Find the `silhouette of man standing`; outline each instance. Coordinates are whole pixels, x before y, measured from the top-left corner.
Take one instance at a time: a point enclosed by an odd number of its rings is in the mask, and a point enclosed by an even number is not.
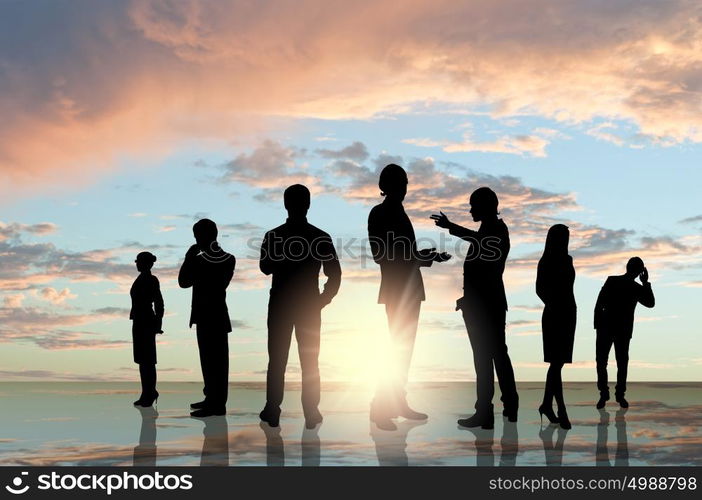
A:
[[[617,383],[615,389],[615,398],[622,408],[628,408],[629,404],[625,398],[629,346],[633,331],[634,314],[637,302],[649,308],[655,307],[655,300],[648,277],[648,271],[639,257],[633,257],[627,262],[625,275],[609,276],[599,294],[594,311],[594,327],[596,331],[596,349],[597,381],[600,398],[595,407],[602,409],[610,398],[608,383],[607,366],[610,349],[614,345],[617,368]],[[641,285],[634,280],[639,277]]]
[[[371,210],[368,220],[368,231],[371,250],[375,262],[380,265],[381,279],[378,303],[385,305],[391,342],[392,358],[389,364],[393,377],[389,384],[379,384],[371,407],[370,418],[381,430],[396,430],[397,426],[391,419],[400,416],[413,420],[423,420],[427,418],[426,414],[415,411],[409,407],[405,391],[417,330],[421,302],[426,299],[420,267],[429,267],[435,262],[443,262],[451,257],[445,253],[437,253],[434,249],[418,250],[413,226],[402,205],[407,192],[408,178],[404,169],[398,165],[388,164],[381,172],[378,185],[385,200]]]
[[[222,250],[217,241],[217,225],[209,219],[202,219],[194,224],[193,231],[196,242],[187,252],[179,273],[178,280],[180,288],[193,287],[190,322],[190,327],[195,324],[201,366],[204,382],[205,400],[191,404],[193,417],[205,417],[225,414],[228,391],[228,372],[229,366],[228,343],[228,333],[232,331],[226,300],[226,289],[232,278],[236,261],[234,256]]]
[[[318,408],[320,400],[320,379],[318,363],[320,344],[321,309],[331,302],[338,291],[341,279],[341,270],[337,255],[331,239],[327,233],[308,223],[306,217],[310,204],[310,192],[305,186],[297,184],[287,188],[284,193],[284,205],[288,213],[287,221],[282,225],[266,233],[261,247],[260,268],[263,273],[272,277],[268,310],[268,346],[269,360],[267,374],[267,402],[259,417],[273,427],[279,426],[280,408],[284,394],[284,379],[293,329],[297,340],[302,376],[302,404],[307,428],[312,429],[323,420]],[[319,278],[320,268],[328,278],[320,295],[319,289]]]
[[[480,427],[490,430],[494,425],[494,415],[492,401],[494,393],[494,381],[493,366],[498,378],[504,407],[503,415],[513,422],[517,421],[518,407],[518,397],[512,365],[509,357],[505,340],[505,325],[507,306],[505,290],[502,277],[510,247],[508,228],[499,216],[497,195],[487,187],[481,187],[472,193],[470,200],[470,212],[474,221],[482,223],[478,231],[471,230],[450,222],[445,214],[431,216],[437,226],[448,229],[450,234],[470,242],[471,250],[464,261],[463,274],[463,297],[457,300],[456,310],[461,309],[473,351],[477,391],[476,413],[469,418],[458,420],[459,425],[467,427]]]

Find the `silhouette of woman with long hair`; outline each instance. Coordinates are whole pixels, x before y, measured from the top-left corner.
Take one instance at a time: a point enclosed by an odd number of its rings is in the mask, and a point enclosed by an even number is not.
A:
[[[132,326],[133,354],[134,362],[139,365],[142,393],[138,400],[134,401],[134,406],[149,407],[158,399],[159,394],[156,388],[156,334],[163,333],[161,329],[164,310],[164,304],[158,279],[150,273],[157,257],[149,252],[140,252],[135,259],[137,269],[140,273],[134,282],[130,290],[131,304],[130,318],[133,322]]]
[[[561,373],[564,364],[572,362],[572,357],[577,312],[573,289],[575,274],[572,257],[568,254],[569,232],[568,227],[562,224],[555,224],[549,230],[547,236],[543,255],[538,264],[536,292],[545,305],[542,317],[542,326],[544,361],[550,364],[547,374],[543,401],[538,410],[542,419],[545,414],[551,423],[559,423],[563,429],[571,429],[564,401]],[[556,401],[558,414],[554,414],[552,404],[554,397]]]
[[[393,431],[398,429],[392,419],[400,416],[410,420],[425,420],[427,415],[412,409],[408,404],[405,389],[415,341],[421,304],[426,299],[420,267],[429,267],[435,262],[445,262],[451,255],[437,252],[435,248],[418,251],[413,226],[402,204],[407,193],[408,179],[406,171],[399,165],[389,164],[380,172],[379,185],[384,201],[371,210],[368,220],[368,231],[371,250],[375,262],[380,265],[381,279],[378,302],[385,305],[390,335],[392,358],[388,363],[392,377],[388,384],[379,384],[371,407],[370,418],[379,429]]]

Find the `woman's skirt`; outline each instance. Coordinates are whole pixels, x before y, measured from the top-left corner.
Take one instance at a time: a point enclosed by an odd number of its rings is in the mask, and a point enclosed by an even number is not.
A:
[[[151,323],[147,324],[134,320],[132,327],[133,351],[134,362],[138,364],[157,364],[156,351],[156,344],[155,340],[156,334]]]
[[[573,305],[567,305],[549,306],[547,305],[543,311],[542,320],[543,344],[544,361],[548,363],[571,363],[573,350],[577,315],[577,308]]]

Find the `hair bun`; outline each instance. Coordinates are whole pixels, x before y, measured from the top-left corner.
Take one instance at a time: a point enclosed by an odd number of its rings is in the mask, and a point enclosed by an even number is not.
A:
[[[152,263],[152,264],[156,262],[157,258],[155,255],[147,251],[143,251],[138,254],[136,258],[136,261],[144,261]]]

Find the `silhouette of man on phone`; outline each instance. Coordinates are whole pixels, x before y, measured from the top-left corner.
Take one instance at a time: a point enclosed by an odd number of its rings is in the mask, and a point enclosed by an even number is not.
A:
[[[615,398],[622,408],[628,408],[629,404],[625,398],[629,347],[633,331],[634,313],[638,302],[648,308],[654,307],[655,301],[647,270],[642,259],[634,256],[627,262],[625,274],[608,277],[598,296],[594,313],[594,327],[596,331],[596,351],[597,385],[601,395],[596,407],[601,410],[610,398],[608,383],[607,366],[610,349],[614,345],[617,368],[617,383],[615,387]],[[638,276],[640,284],[635,281]]]
[[[190,416],[197,417],[221,416],[225,414],[228,391],[228,371],[229,367],[228,334],[232,329],[226,301],[226,290],[233,276],[236,260],[234,256],[222,250],[217,241],[218,230],[216,224],[208,219],[202,219],[194,224],[193,231],[196,242],[188,250],[178,276],[178,281],[181,288],[193,288],[189,327],[196,323],[196,332],[201,366],[204,382],[204,400],[190,405],[193,411]]]

